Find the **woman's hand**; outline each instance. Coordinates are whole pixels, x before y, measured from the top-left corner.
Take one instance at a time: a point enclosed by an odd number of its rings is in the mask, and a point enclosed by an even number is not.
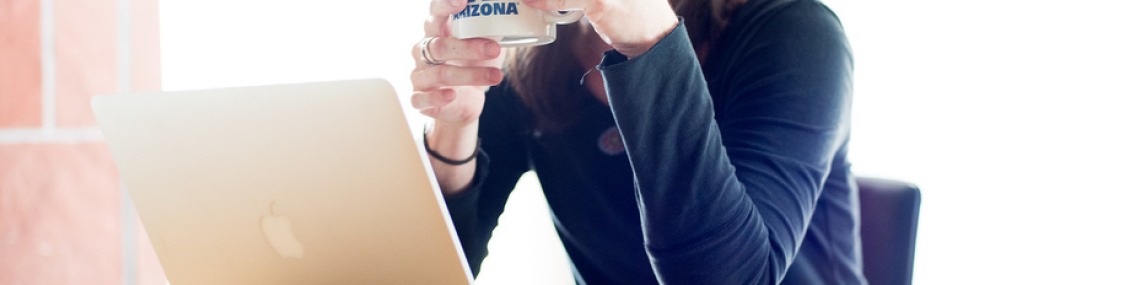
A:
[[[485,101],[484,92],[491,86],[499,84],[503,78],[502,65],[502,49],[495,41],[482,38],[460,40],[452,37],[449,28],[450,16],[466,8],[467,0],[432,0],[430,4],[430,17],[424,24],[426,50],[422,50],[418,42],[411,51],[417,66],[410,75],[414,91],[411,98],[411,105],[421,113],[434,119],[432,127],[426,135],[426,141],[432,150],[449,159],[458,160],[471,156],[477,148],[478,121]],[[459,165],[447,164],[433,158],[431,162],[440,186],[445,195],[455,194],[468,188],[474,177],[475,165],[474,161]],[[438,63],[429,63],[423,58],[424,52]]]
[[[437,65],[430,65],[423,60],[421,48],[418,42],[411,50],[417,66],[410,75],[414,91],[411,99],[412,106],[425,115],[434,118],[437,124],[468,125],[475,122],[481,113],[484,101],[483,94],[489,86],[498,85],[504,76],[500,69],[502,64],[502,49],[494,40],[479,38],[461,40],[452,37],[449,28],[450,16],[466,7],[466,0],[432,0],[430,4],[430,17],[424,24],[425,39],[435,37],[426,48],[431,57],[444,63]]]
[[[539,9],[560,11],[571,10],[582,10],[599,36],[623,55],[632,58],[639,56],[647,51],[671,31],[675,28],[678,23],[677,17],[667,0],[523,0],[526,4]]]

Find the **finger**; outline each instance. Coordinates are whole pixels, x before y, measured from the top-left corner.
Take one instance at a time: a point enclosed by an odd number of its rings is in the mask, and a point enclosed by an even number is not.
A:
[[[502,49],[500,45],[493,40],[484,38],[458,39],[447,37],[435,37],[434,41],[426,38],[414,44],[411,50],[411,55],[417,67],[427,66],[421,46],[423,40],[430,40],[430,44],[426,47],[428,55],[433,59],[460,65],[478,65],[473,63],[479,63],[491,60],[495,60],[502,56]]]
[[[412,72],[411,78],[414,90],[420,90],[420,91],[452,86],[490,86],[499,84],[503,78],[503,74],[500,69],[492,67],[467,67],[448,65],[437,65],[435,66],[425,66],[417,69]]]
[[[437,115],[439,114],[441,108],[436,107],[438,108],[428,108],[419,110],[420,113],[426,116],[432,117],[433,118]]]
[[[450,36],[448,24],[449,24],[449,16],[432,16],[425,20],[424,27],[424,32],[427,37],[434,36],[445,37]]]
[[[449,29],[447,26],[452,15],[461,11],[467,7],[467,0],[432,0],[429,9],[430,17],[424,22],[424,31],[426,36],[436,36],[445,37],[450,36]]]
[[[415,65],[417,69],[429,66],[424,57],[422,53],[423,48],[423,41],[429,38],[424,38],[414,44],[411,49],[411,53],[413,60],[414,58]]]
[[[449,16],[457,13],[463,10],[467,5],[468,0],[432,0],[430,6],[429,11],[430,15],[438,17],[443,16]]]
[[[440,37],[432,41],[428,48],[430,55],[439,60],[488,60],[497,58],[501,52],[501,48],[499,44],[492,40],[484,38],[459,39],[448,37]]]
[[[592,0],[524,0],[523,2],[527,5],[542,10],[558,11],[577,10],[583,10],[587,8]]]
[[[439,89],[430,91],[420,91],[414,92],[411,98],[411,103],[414,108],[418,110],[422,110],[430,108],[436,108],[445,106],[455,101],[457,94],[455,90],[448,88]]]

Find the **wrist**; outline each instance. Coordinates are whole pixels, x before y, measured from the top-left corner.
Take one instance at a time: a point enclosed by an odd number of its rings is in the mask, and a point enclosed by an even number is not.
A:
[[[464,158],[476,151],[478,135],[478,120],[460,124],[443,122],[436,120],[429,127],[425,136],[426,144],[431,146],[431,150],[439,154],[449,158]]]
[[[478,120],[468,124],[454,124],[436,121],[425,131],[425,147],[430,146],[431,151],[435,152],[439,155],[454,160],[470,157],[478,149]],[[467,162],[459,165],[449,164],[429,155],[429,160],[434,171],[443,195],[454,195],[466,190],[473,182],[476,161]]]
[[[647,25],[650,26],[643,35],[640,40],[628,43],[614,43],[613,46],[615,50],[630,59],[637,57],[647,52],[680,24],[676,14],[670,9],[660,14],[659,21],[653,21],[657,24]]]

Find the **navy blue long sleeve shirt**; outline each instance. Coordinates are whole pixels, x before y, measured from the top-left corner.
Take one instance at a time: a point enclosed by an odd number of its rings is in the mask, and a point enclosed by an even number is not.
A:
[[[506,82],[488,91],[479,132],[482,142],[473,187],[446,200],[467,258],[476,273],[487,252],[487,243],[515,183],[525,171],[536,171],[551,209],[555,226],[572,261],[579,284],[861,284],[857,197],[846,157],[849,128],[852,58],[840,23],[824,5],[814,0],[753,1],[739,8],[702,67],[681,24],[641,57],[629,59],[611,50],[599,64],[610,105],[596,101],[582,87],[583,113],[573,126],[554,132],[540,132],[532,127],[531,116]]]

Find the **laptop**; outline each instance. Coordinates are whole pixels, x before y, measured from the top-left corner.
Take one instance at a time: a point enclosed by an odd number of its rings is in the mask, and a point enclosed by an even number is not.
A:
[[[384,79],[344,81],[94,97],[92,104],[98,122],[109,145],[121,177],[171,284],[470,284],[473,280],[424,152],[409,127],[394,88]]]

